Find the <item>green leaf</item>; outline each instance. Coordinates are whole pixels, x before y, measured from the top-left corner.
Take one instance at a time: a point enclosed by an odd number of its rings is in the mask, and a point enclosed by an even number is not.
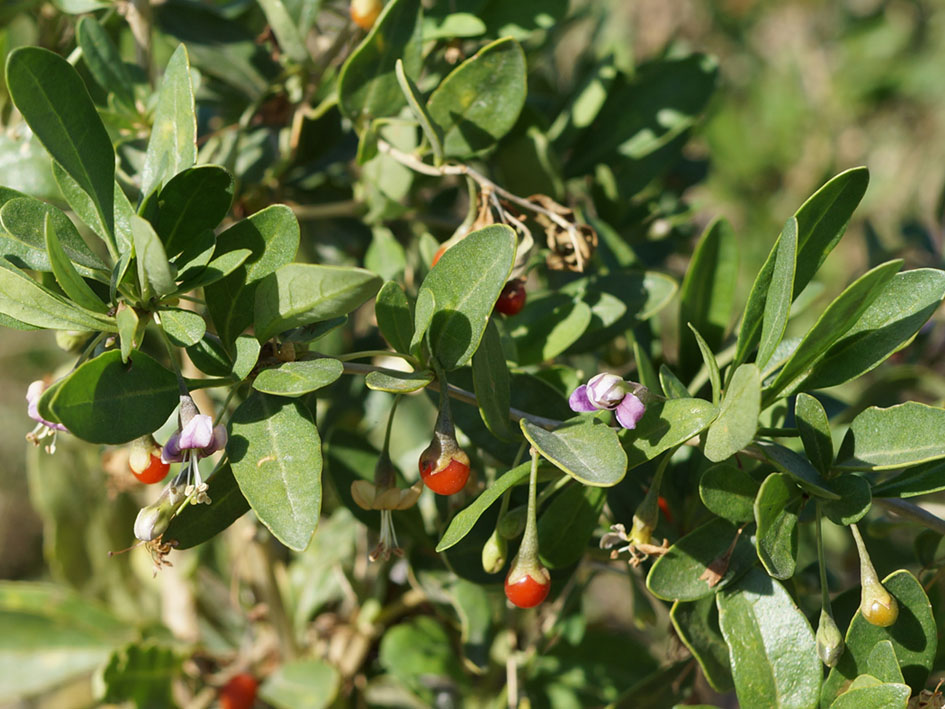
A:
[[[44,226],[46,217],[49,217],[67,257],[74,262],[79,275],[103,277],[100,272],[108,270],[106,265],[89,249],[72,222],[62,211],[51,205],[29,197],[22,197],[7,200],[0,209],[0,219],[5,233],[0,232],[0,255],[20,267],[47,272],[53,271],[46,248]]]
[[[945,461],[934,461],[907,470],[892,478],[879,484],[872,489],[872,496],[877,497],[896,497],[905,498],[934,493],[945,489]]]
[[[904,680],[895,651],[890,640],[882,640],[875,645],[868,657],[866,666],[868,673],[883,682],[904,684]]]
[[[882,582],[887,591],[896,598],[899,606],[899,615],[896,623],[888,627],[873,626],[858,613],[852,619],[845,635],[845,649],[836,667],[832,669],[824,683],[821,695],[821,706],[829,706],[846,683],[867,671],[870,655],[878,643],[887,640],[891,642],[905,681],[917,692],[922,689],[934,661],[937,645],[937,631],[929,600],[922,586],[912,574],[905,570],[898,570],[886,577]]]
[[[375,295],[381,284],[381,278],[369,271],[359,268],[294,263],[282,267],[262,280],[256,288],[254,324],[257,338],[261,343],[275,335],[293,328],[331,319],[349,313]]]
[[[429,339],[432,352],[446,370],[453,370],[467,363],[477,349],[496,301],[511,271],[516,251],[516,238],[512,229],[504,225],[493,225],[471,233],[454,246],[446,251],[421,284],[417,306],[417,324],[414,337],[422,336],[421,319],[421,300],[425,291],[432,294],[435,308],[429,328]]]
[[[680,289],[679,324],[680,351],[679,356],[680,370],[688,376],[695,375],[699,360],[683,327],[687,323],[701,333],[711,351],[719,351],[732,316],[732,309],[738,272],[738,251],[734,232],[727,220],[719,218],[713,221],[706,229],[694,251]]]
[[[131,222],[135,248],[135,257],[139,281],[142,291],[142,297],[147,300],[153,297],[161,297],[174,292],[177,287],[163,245],[149,222],[141,217],[134,216]]]
[[[299,244],[300,232],[297,219],[290,209],[284,205],[273,205],[256,213],[232,226],[217,237],[217,251],[220,255],[241,249],[249,249],[251,254],[242,265],[226,277],[206,287],[204,291],[208,309],[221,339],[226,347],[230,347],[238,335],[252,324],[254,315],[255,283],[294,259]]]
[[[529,298],[524,308],[516,315],[508,319],[508,332],[515,345],[518,363],[522,365],[536,364],[552,359],[560,354],[577,341],[592,322],[592,310],[584,301],[577,301],[566,293],[556,292],[539,297]]]
[[[251,335],[240,335],[235,341],[233,349],[234,353],[232,370],[232,374],[239,380],[243,380],[250,374],[257,364],[261,350],[261,346],[257,339]]]
[[[837,385],[854,379],[871,370],[892,354],[908,344],[937,308],[945,295],[945,273],[937,269],[916,269],[896,274],[855,323],[815,364],[810,374],[796,387],[811,390]]]
[[[509,409],[511,404],[510,377],[502,347],[499,333],[493,321],[490,319],[478,348],[472,359],[472,372],[475,392],[481,417],[486,426],[496,437],[506,440],[513,440],[518,436],[509,419]]]
[[[762,450],[770,462],[779,470],[787,474],[801,487],[816,496],[830,500],[837,500],[839,497],[806,458],[790,449],[775,443],[764,441],[759,441],[755,445]]]
[[[654,562],[647,577],[647,588],[660,599],[671,601],[694,601],[713,594],[758,562],[755,550],[749,538],[750,529],[739,535],[738,528],[724,519],[714,518],[675,542],[668,551]],[[711,564],[722,577],[716,585],[710,586],[708,581],[702,577]]]
[[[751,443],[756,433],[761,409],[761,377],[758,367],[753,364],[743,364],[737,368],[724,394],[718,416],[706,432],[704,454],[710,461],[719,462],[727,459]]]
[[[509,489],[515,485],[528,480],[531,463],[529,460],[506,472],[484,491],[469,505],[454,516],[436,547],[436,552],[443,552],[461,541],[472,529],[481,516]]]
[[[812,463],[822,475],[826,475],[829,471],[833,461],[833,444],[827,414],[821,404],[815,397],[802,393],[797,396],[795,406],[795,417],[806,455]]]
[[[368,270],[375,272],[387,281],[393,281],[403,276],[406,265],[406,254],[404,248],[390,230],[382,226],[373,226],[372,231],[372,238],[364,257],[364,267]]]
[[[665,364],[665,363],[660,365],[659,376],[659,382],[662,390],[668,398],[672,399],[691,398],[691,394],[683,383],[679,379],[673,371]]]
[[[91,198],[109,235],[114,231],[114,195],[115,153],[110,139],[79,74],[65,59],[50,51],[36,47],[21,47],[10,53],[6,66],[6,84],[13,100],[32,130],[50,154]]]
[[[804,203],[795,215],[797,226],[796,266],[791,300],[801,292],[841,237],[849,219],[864,193],[868,182],[868,171],[861,167],[842,172],[827,183]],[[766,294],[773,275],[775,261],[779,250],[779,243],[776,243],[760,271],[752,288],[740,328],[734,361],[736,365],[742,363],[758,340]],[[765,364],[759,359],[759,364]]]
[[[194,93],[191,79],[189,59],[185,45],[179,44],[168,62],[157,98],[156,108],[141,175],[141,196],[146,199],[153,191],[159,191],[171,178],[195,164],[197,155],[196,142],[196,123]]]
[[[123,363],[126,362],[132,350],[139,344],[138,337],[140,323],[138,314],[132,307],[120,306],[117,311],[115,316],[120,342],[120,350]]]
[[[899,683],[883,683],[879,680],[868,675],[860,675],[845,693],[841,695],[830,705],[830,709],[905,709],[908,704],[911,691],[907,685]],[[876,683],[861,684],[859,679],[868,677]]]
[[[600,515],[606,500],[606,491],[600,488],[571,484],[553,498],[551,502],[541,513],[538,522],[540,557],[541,562],[550,569],[562,569],[567,568],[578,562],[586,552],[592,536],[599,526]]]
[[[395,63],[402,58],[407,74],[418,75],[421,62],[421,0],[394,0],[387,4],[367,36],[349,56],[340,70],[338,81],[338,104],[343,114],[350,119],[363,125],[367,119],[395,115],[404,104],[404,98],[395,74]]]
[[[111,350],[85,362],[64,379],[49,404],[51,410],[64,425],[76,436],[91,443],[121,444],[153,432],[162,426],[178,404],[179,392],[176,376],[145,353],[132,350],[127,364],[123,364],[120,351]]]
[[[331,705],[337,696],[341,680],[338,670],[328,663],[318,659],[302,659],[287,662],[279,666],[274,673],[270,674],[259,690],[260,697],[277,709],[293,709],[304,706],[308,709],[322,709]]]
[[[383,336],[396,351],[408,354],[411,350],[411,341],[414,330],[412,309],[402,287],[397,282],[389,281],[382,286],[377,294],[374,308],[379,330]]]
[[[264,393],[290,397],[296,397],[327,386],[337,380],[343,374],[343,364],[339,361],[328,357],[314,360],[285,362],[275,367],[262,370],[253,382],[253,388]]]
[[[200,342],[187,348],[188,355],[192,362],[203,372],[211,376],[216,376],[220,377],[230,375],[232,368],[232,358],[216,335],[207,332]]]
[[[454,651],[449,636],[441,623],[431,616],[418,616],[397,624],[385,632],[380,642],[378,657],[381,667],[415,692],[427,699],[419,703],[429,706],[433,704],[433,692],[430,688],[433,681],[437,687],[447,683],[453,684],[464,677],[460,659]]]
[[[760,484],[750,475],[742,469],[727,463],[722,463],[706,469],[699,480],[699,495],[706,507],[714,514],[736,524],[755,520],[754,507],[755,500]]]
[[[118,50],[105,30],[93,16],[87,16],[80,19],[76,28],[76,36],[78,44],[82,51],[82,59],[97,83],[107,92],[112,94],[129,109],[135,110],[134,88],[132,80]]]
[[[248,249],[238,249],[233,251],[229,251],[211,260],[206,266],[188,270],[181,274],[181,280],[177,287],[177,293],[184,293],[216,283],[232,273],[246,262],[253,253]]]
[[[758,569],[752,569],[741,580],[722,591],[717,597],[720,627],[729,647],[735,689],[740,705],[744,707],[774,707],[806,709],[816,706],[821,685],[822,667],[817,655],[814,634],[805,618],[782,585]]]
[[[708,372],[712,390],[712,403],[718,406],[721,393],[722,382],[718,364],[713,353],[708,344],[693,325],[689,322],[688,326],[695,338],[705,366]]]
[[[504,38],[489,44],[451,71],[432,94],[426,106],[430,115],[443,132],[443,150],[447,157],[466,158],[491,147],[514,126],[523,107],[527,90],[526,64],[523,49],[514,39]]]
[[[0,624],[5,629],[0,635],[0,670],[4,679],[0,686],[0,702],[18,702],[27,697],[52,689],[72,679],[87,675],[104,664],[113,650],[131,639],[134,631],[131,625],[115,617],[105,608],[89,601],[61,585],[6,581],[0,581]]]
[[[237,408],[232,417],[227,452],[236,479],[243,494],[260,520],[278,540],[291,549],[301,551],[307,547],[317,525],[321,503],[321,482],[322,460],[320,438],[310,412],[298,401],[254,392]]]
[[[175,308],[168,308],[160,311],[160,325],[172,343],[180,347],[187,347],[198,343],[203,337],[206,332],[206,323],[201,315],[192,311]]]
[[[410,372],[396,372],[392,371],[386,372],[374,371],[367,374],[365,378],[365,385],[370,389],[384,391],[392,393],[407,393],[420,390],[427,386],[434,380],[435,376],[433,372],[428,370]]]
[[[679,638],[695,657],[710,685],[718,692],[726,692],[734,688],[728,650],[721,633],[719,626],[717,605],[713,596],[707,596],[691,603],[675,602],[670,611],[670,618]]]
[[[817,359],[847,331],[853,326],[902,265],[902,260],[894,260],[876,267],[859,278],[831,302],[804,337],[765,392],[765,401],[771,401],[794,380],[803,375]]]
[[[755,542],[759,558],[769,574],[775,578],[786,579],[794,575],[796,564],[798,540],[797,522],[802,493],[786,474],[772,473],[764,481],[758,491],[754,504],[754,516],[757,527]]]
[[[792,218],[786,222],[777,243],[777,249],[770,280],[764,293],[764,305],[759,346],[756,362],[763,369],[770,359],[784,334],[792,303],[797,253],[797,237],[798,227],[796,219]],[[754,286],[750,298],[755,294]]]
[[[627,458],[614,429],[596,419],[585,419],[572,422],[567,422],[553,431],[548,431],[523,419],[519,422],[524,435],[540,454],[564,472],[585,485],[600,487],[611,487],[624,478],[627,468]]]
[[[870,407],[858,414],[851,424],[838,452],[836,468],[843,470],[883,470],[913,466],[945,457],[945,409],[914,402],[906,403],[886,408]]]
[[[837,525],[849,525],[857,522],[864,517],[871,507],[872,497],[870,483],[865,478],[855,474],[848,474],[833,478],[830,482],[831,488],[839,495],[841,499],[823,503],[822,508],[826,516]]]
[[[175,549],[188,549],[204,543],[226,529],[250,509],[249,503],[245,499],[236,482],[230,465],[226,464],[206,480],[208,485],[207,494],[212,502],[208,505],[186,505],[170,523],[163,536],[164,541],[176,540]]]
[[[0,313],[21,322],[41,328],[64,330],[86,330],[110,332],[118,332],[114,319],[78,308],[37,283],[4,259],[0,259]]]
[[[282,0],[257,0],[276,39],[281,50],[294,62],[301,63],[308,61],[309,55],[305,42],[296,21],[290,13]]]
[[[103,221],[93,200],[69,174],[57,163],[53,162],[53,175],[65,200],[81,221],[87,225],[106,245],[111,256],[115,259],[131,250],[132,239],[130,229],[130,217],[134,214],[134,210],[118,183],[114,183],[114,202],[115,230],[112,234]]]
[[[620,432],[620,437],[628,456],[628,470],[638,466],[667,450],[683,443],[704,430],[718,416],[718,409],[707,401],[691,398],[682,398],[647,404],[646,411],[634,430],[624,430]]]
[[[156,230],[161,237],[168,255],[173,257],[181,253],[202,231],[215,229],[230,209],[235,188],[233,178],[224,167],[212,165],[201,165],[184,170],[170,179],[161,190],[157,199],[158,211]]]
[[[179,675],[182,660],[172,648],[155,645],[132,644],[113,654],[103,672],[102,679],[105,686],[105,692],[102,701],[112,704],[132,702],[138,707],[172,706],[171,688],[173,680]]]
[[[867,167],[857,167],[842,172],[827,182],[799,208],[795,215],[798,225],[797,265],[794,292],[794,298],[804,289],[842,236],[849,220],[865,193],[869,180],[869,173]]]
[[[53,272],[57,281],[67,296],[78,305],[86,309],[102,313],[108,313],[108,306],[101,300],[76,271],[75,267],[64,251],[56,232],[55,227],[48,212],[45,217],[44,226],[46,246]]]
[[[443,161],[444,156],[442,131],[430,115],[425,105],[420,98],[420,93],[413,81],[407,76],[402,60],[398,59],[395,65],[396,76],[409,108],[421,127],[430,146],[437,164]]]

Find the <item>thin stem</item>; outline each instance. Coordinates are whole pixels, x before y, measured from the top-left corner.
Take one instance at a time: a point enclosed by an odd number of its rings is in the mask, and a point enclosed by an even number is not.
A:
[[[163,342],[167,350],[169,356],[169,360],[176,375],[180,391],[182,395],[189,395],[189,390],[178,363],[175,356],[175,352],[172,344],[161,326],[157,327],[159,335]]]
[[[709,374],[704,363],[688,386],[688,390],[695,394],[709,380]],[[717,364],[720,369],[730,363],[734,358],[736,347],[736,343],[732,344],[721,352],[717,354]]]
[[[401,399],[401,395],[396,395],[390,410],[386,427],[385,436],[382,451],[382,456],[388,456],[390,438],[396,409]]]
[[[378,150],[387,154],[402,164],[419,173],[434,176],[461,175],[471,177],[483,189],[488,189],[504,199],[530,211],[543,215],[568,234],[574,246],[574,253],[578,261],[578,270],[583,271],[584,261],[577,243],[578,239],[577,231],[574,225],[557,213],[516,195],[501,187],[487,177],[465,164],[432,166],[407,153],[401,151],[383,140],[378,140]]]
[[[362,203],[356,200],[345,200],[341,201],[310,205],[306,205],[290,204],[288,205],[299,220],[315,220],[356,216],[360,211],[362,207]]]
[[[331,356],[341,362],[347,362],[351,360],[378,357],[393,357],[400,358],[413,365],[417,369],[421,368],[421,363],[414,357],[408,354],[386,350],[366,350],[342,355]]]
[[[528,506],[526,514],[526,524],[518,554],[519,558],[529,562],[537,560],[538,550],[537,511],[537,484],[539,461],[539,455],[536,449],[530,448],[531,466],[529,481],[529,493]]]
[[[822,607],[828,614],[832,613],[826,573],[826,566],[822,534],[822,518],[821,501],[816,501],[815,532],[816,544],[819,568],[820,581],[822,600]]]
[[[551,430],[561,425],[563,421],[548,418],[531,414],[516,408],[512,407],[508,410],[510,418],[517,421],[523,419],[547,429]],[[343,362],[344,374],[354,374],[363,375],[375,371],[395,376],[402,376],[403,372],[373,365],[367,365],[349,362]],[[478,407],[478,400],[475,394],[450,384],[447,385],[448,395],[457,400],[473,405]],[[427,386],[434,391],[440,391],[440,383],[435,380]]]
[[[185,377],[184,381],[189,391],[226,386],[234,384],[233,379],[229,378],[209,378],[205,379],[189,378]]]

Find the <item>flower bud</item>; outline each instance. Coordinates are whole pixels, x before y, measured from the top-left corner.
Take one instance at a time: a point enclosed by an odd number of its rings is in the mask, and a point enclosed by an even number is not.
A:
[[[619,376],[607,373],[602,373],[591,378],[586,386],[587,399],[599,409],[612,409],[621,403],[627,393],[626,382]]]
[[[498,530],[494,530],[492,534],[483,546],[481,556],[482,565],[483,569],[486,573],[493,574],[500,572],[507,560],[507,540],[498,533]]]
[[[831,614],[822,608],[816,635],[816,644],[818,656],[827,667],[835,667],[844,651],[844,643],[843,638]]]

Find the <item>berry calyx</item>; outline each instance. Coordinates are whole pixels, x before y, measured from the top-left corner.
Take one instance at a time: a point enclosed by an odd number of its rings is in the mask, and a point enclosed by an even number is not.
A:
[[[251,675],[247,673],[241,673],[233,676],[220,691],[220,705],[222,709],[251,709],[255,700],[258,687],[257,680]]]
[[[350,17],[355,24],[365,30],[370,30],[373,26],[383,7],[381,0],[352,0],[349,10]]]
[[[441,464],[441,460],[431,455],[426,455],[428,451],[439,446],[431,445],[421,456],[419,463],[420,474],[424,484],[436,494],[445,495],[452,495],[462,490],[465,486],[470,474],[469,457],[461,449],[457,449],[445,464]]]
[[[159,455],[150,454],[149,464],[143,470],[137,471],[129,465],[129,468],[135,477],[141,482],[145,484],[151,484],[158,483],[164,480],[170,468],[170,464],[163,461]]]
[[[517,278],[507,282],[499,296],[494,307],[495,311],[508,316],[513,316],[520,312],[524,306],[526,301],[526,293],[524,279]]]
[[[545,567],[539,564],[529,571],[523,571],[519,568],[518,559],[513,561],[512,567],[505,581],[504,587],[505,595],[512,604],[520,608],[532,608],[542,603],[549,594],[551,582],[549,573]]]

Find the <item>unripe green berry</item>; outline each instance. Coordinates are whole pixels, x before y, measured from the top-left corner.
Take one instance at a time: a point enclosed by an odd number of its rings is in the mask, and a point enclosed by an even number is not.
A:
[[[500,572],[505,565],[507,558],[507,551],[508,547],[507,540],[503,537],[495,530],[482,548],[481,558],[483,570],[487,573],[492,574]]]

